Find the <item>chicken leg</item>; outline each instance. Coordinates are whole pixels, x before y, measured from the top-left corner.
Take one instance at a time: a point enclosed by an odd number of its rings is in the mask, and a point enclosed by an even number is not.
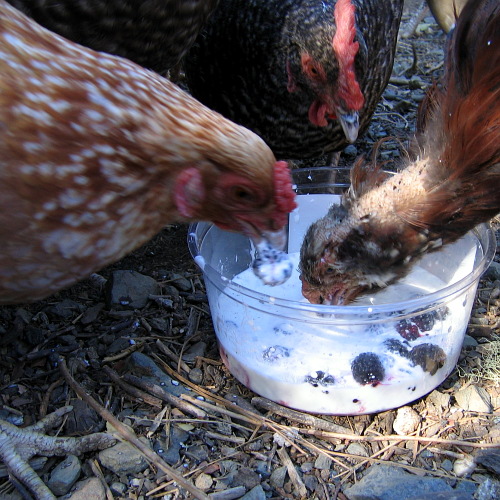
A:
[[[0,419],[0,457],[11,474],[28,488],[37,500],[52,500],[56,498],[29,464],[28,462],[34,455],[51,456],[64,456],[69,454],[78,455],[90,451],[104,449],[114,444],[116,440],[108,433],[96,433],[80,437],[66,437],[50,436],[46,434],[48,430],[60,424],[63,416],[72,410],[71,405],[59,409],[32,425],[24,428],[20,428]]]

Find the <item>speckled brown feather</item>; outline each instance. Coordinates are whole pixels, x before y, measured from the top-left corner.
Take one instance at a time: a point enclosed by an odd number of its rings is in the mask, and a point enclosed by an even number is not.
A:
[[[0,0],[0,242],[0,303],[36,300],[69,285],[119,258],[148,240],[167,223],[176,220],[210,220],[234,230],[249,232],[275,231],[285,223],[286,213],[293,208],[293,194],[283,165],[276,163],[271,151],[259,137],[206,108],[166,79],[131,62],[74,44],[44,29]],[[197,196],[180,196],[180,190]]]
[[[425,108],[431,114],[421,122],[426,124],[418,143],[420,147],[419,157],[400,172],[379,186],[376,168],[372,188],[367,190],[368,182],[359,170],[365,168],[359,161],[352,173],[355,187],[363,179],[361,196],[350,198],[344,214],[339,218],[339,208],[333,208],[329,214],[309,228],[301,249],[301,269],[304,295],[313,302],[347,303],[366,290],[383,287],[404,276],[419,257],[457,239],[481,222],[487,221],[500,211],[500,5],[497,1],[485,0],[478,3],[471,2],[463,11],[449,46],[446,74],[441,89],[433,87],[430,105]]]

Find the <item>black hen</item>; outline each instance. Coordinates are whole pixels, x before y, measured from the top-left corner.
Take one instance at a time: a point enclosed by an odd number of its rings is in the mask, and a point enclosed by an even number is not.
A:
[[[125,57],[149,69],[162,73],[177,64],[196,38],[199,31],[216,5],[218,0],[111,0],[57,0],[8,0],[10,4],[22,11],[47,28],[71,40],[96,50]]]
[[[277,157],[302,159],[317,157],[327,153],[340,150],[366,129],[391,74],[403,0],[390,0],[383,3],[373,0],[222,0],[186,58],[186,70],[189,86],[194,96],[213,109],[254,131],[266,141]]]
[[[459,238],[476,225],[493,217],[500,211],[500,4],[497,0],[469,1],[460,15],[448,47],[446,70],[441,89],[434,85],[428,96],[428,105],[421,109],[429,115],[421,122],[423,129],[418,140],[419,156],[402,171],[384,181],[384,174],[378,169],[364,170],[360,161],[352,172],[352,189],[344,207],[333,206],[328,215],[316,222],[308,229],[301,250],[302,292],[312,302],[346,304],[365,291],[384,287],[407,274],[419,257]]]

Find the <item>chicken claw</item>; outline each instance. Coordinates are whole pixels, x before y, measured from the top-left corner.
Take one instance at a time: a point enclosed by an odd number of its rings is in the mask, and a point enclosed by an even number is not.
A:
[[[11,474],[28,487],[37,500],[54,500],[55,496],[52,493],[28,463],[29,459],[36,455],[51,456],[64,456],[70,454],[79,455],[88,451],[107,448],[117,441],[108,433],[96,433],[80,437],[65,437],[49,436],[45,434],[46,431],[60,424],[63,416],[72,410],[72,406],[65,406],[48,415],[35,424],[24,428],[20,428],[0,419],[0,457]]]

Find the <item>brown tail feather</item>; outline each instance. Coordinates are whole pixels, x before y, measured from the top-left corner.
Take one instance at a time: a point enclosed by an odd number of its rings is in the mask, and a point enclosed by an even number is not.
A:
[[[443,239],[453,240],[480,222],[488,220],[500,212],[500,5],[498,0],[484,0],[480,2],[470,1],[462,12],[451,40],[448,55],[448,62],[443,89],[439,91],[433,90],[433,97],[436,101],[436,112],[431,124],[427,128],[424,139],[430,156],[435,165],[436,184],[427,197],[415,225],[438,229]]]

